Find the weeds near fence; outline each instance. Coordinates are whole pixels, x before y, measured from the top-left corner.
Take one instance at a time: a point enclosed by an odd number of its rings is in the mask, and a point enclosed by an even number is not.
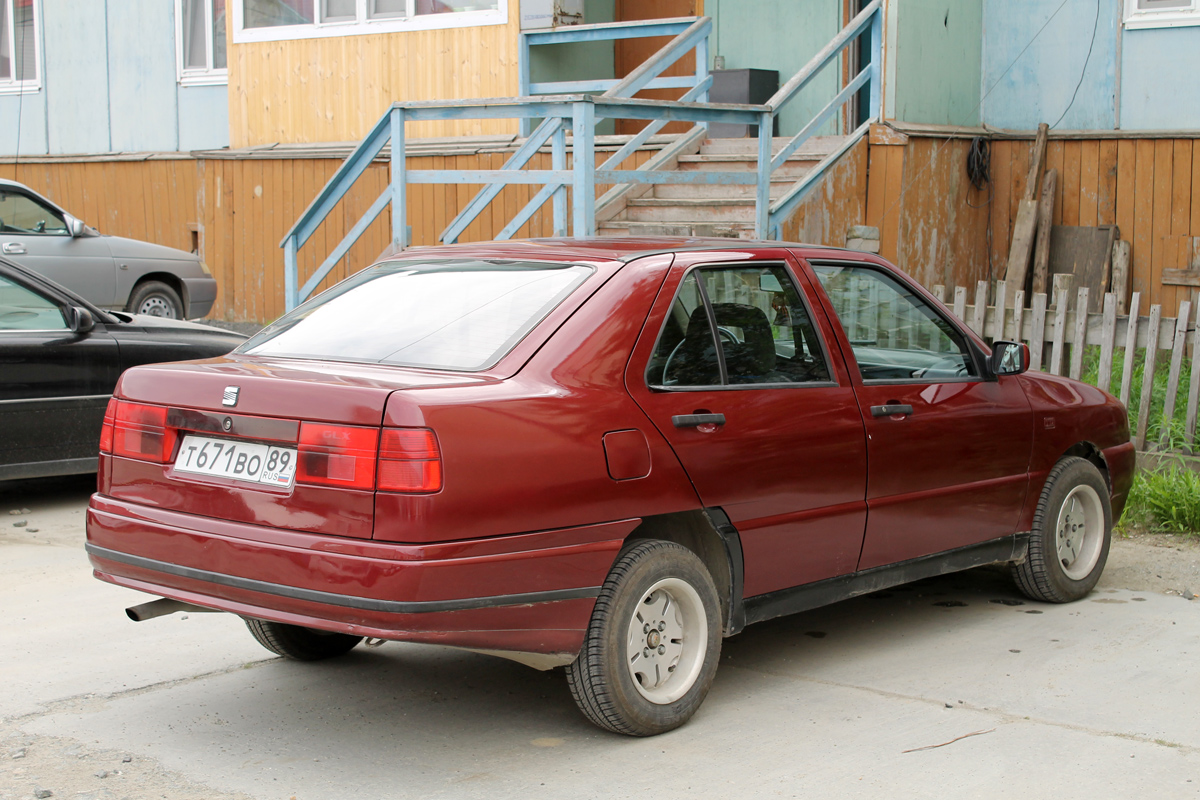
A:
[[[1200,532],[1200,474],[1181,464],[1168,464],[1153,471],[1141,470],[1136,474],[1121,522],[1122,527],[1140,526],[1151,530],[1193,534]]]
[[[1147,441],[1159,443],[1159,450],[1176,451],[1183,450],[1188,447],[1185,436],[1186,403],[1177,403],[1171,420],[1167,423],[1163,418],[1168,385],[1171,355],[1170,351],[1160,351],[1157,355],[1150,402],[1151,412],[1147,426]],[[1131,378],[1128,411],[1131,434],[1136,434],[1136,427],[1139,414],[1145,363],[1145,348],[1137,349]],[[1083,361],[1082,381],[1094,386],[1098,384],[1100,346],[1088,346],[1085,350]],[[1124,367],[1125,350],[1116,350],[1113,357],[1113,379],[1109,391],[1114,395],[1118,394]],[[1184,359],[1180,374],[1179,385],[1185,392],[1190,383],[1191,365],[1189,359]]]

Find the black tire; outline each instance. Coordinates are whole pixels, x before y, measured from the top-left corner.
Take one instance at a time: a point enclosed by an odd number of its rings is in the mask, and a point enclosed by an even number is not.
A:
[[[588,719],[601,728],[617,733],[636,736],[650,736],[672,730],[690,719],[707,695],[719,662],[721,639],[720,605],[715,585],[706,567],[692,551],[675,543],[657,540],[637,541],[617,558],[598,596],[581,651],[576,660],[565,669],[573,699]],[[648,640],[639,643],[644,653],[630,655],[629,642],[640,624]],[[659,675],[659,685],[633,677],[636,669],[648,674]]]
[[[1103,476],[1094,464],[1079,457],[1065,457],[1058,462],[1050,472],[1035,514],[1025,561],[1012,567],[1012,573],[1019,589],[1030,599],[1060,604],[1083,598],[1094,588],[1105,566],[1111,542],[1112,516],[1110,496]]]
[[[130,297],[127,307],[128,313],[165,317],[175,319],[184,319],[184,307],[179,294],[170,286],[160,281],[147,281],[136,286]]]
[[[300,661],[317,661],[344,655],[362,641],[362,637],[316,630],[298,626],[249,618],[244,618],[245,623],[253,636],[264,648],[281,656]]]

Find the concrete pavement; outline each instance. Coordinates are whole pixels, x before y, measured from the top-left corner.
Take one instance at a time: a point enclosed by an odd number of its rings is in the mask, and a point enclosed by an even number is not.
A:
[[[1200,798],[1200,602],[1105,584],[1087,600],[1062,607],[1023,602],[999,569],[986,569],[940,578],[755,626],[726,642],[714,689],[693,722],[670,734],[643,741],[613,736],[591,727],[575,709],[560,671],[542,673],[499,659],[436,647],[390,643],[328,663],[298,664],[269,657],[234,617],[203,614],[175,615],[135,625],[121,611],[145,596],[94,581],[83,554],[79,521],[88,486],[71,482],[19,498],[0,495],[0,514],[23,503],[36,533],[24,533],[0,515],[0,767],[0,798],[32,797],[39,787],[60,798],[364,798],[919,797]]]

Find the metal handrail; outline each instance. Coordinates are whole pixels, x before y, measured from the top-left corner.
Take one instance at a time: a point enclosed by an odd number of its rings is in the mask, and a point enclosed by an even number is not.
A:
[[[569,212],[576,237],[596,234],[596,184],[615,184],[600,202],[605,203],[635,184],[755,185],[755,236],[778,238],[781,226],[842,155],[863,137],[880,112],[882,61],[882,0],[873,0],[764,105],[749,105],[706,102],[711,80],[707,70],[707,40],[712,28],[708,17],[653,21],[636,25],[637,35],[660,35],[670,25],[676,37],[627,77],[608,86],[603,95],[563,94],[477,100],[403,102],[393,104],[338,170],[284,237],[286,307],[290,310],[310,295],[384,208],[391,206],[393,248],[406,248],[406,190],[409,183],[487,184],[443,232],[443,240],[453,242],[506,185],[541,185],[533,199],[502,229],[499,238],[509,238],[548,200],[553,199],[554,234],[567,235]],[[524,125],[543,120],[535,133],[522,143],[501,170],[409,170],[405,161],[404,128],[407,121],[514,118]],[[638,169],[616,168],[669,121],[684,121],[700,127],[716,122],[758,126],[758,169],[754,171],[690,172],[664,169],[671,158],[658,157]],[[390,142],[391,183],[303,285],[298,287],[297,253],[329,213]],[[859,37],[870,31],[870,64],[857,75],[777,153],[772,153],[774,118],[805,86]],[[845,102],[869,86],[869,115],[844,143],[772,203],[769,192],[772,174],[835,115]],[[698,66],[688,93],[679,101],[633,98],[638,90],[655,87],[664,69],[695,48]],[[598,121],[611,118],[648,120],[650,124],[597,168],[595,160],[595,129]],[[521,33],[524,42],[547,43],[570,40],[566,31]],[[551,148],[551,170],[533,170],[523,168],[548,141]],[[634,25],[580,26],[593,38],[623,38],[614,31]],[[574,164],[566,168],[566,129],[570,123]],[[528,87],[528,58],[523,58],[523,89]],[[690,143],[700,134],[695,128],[680,141]],[[568,209],[567,186],[573,188],[572,208]],[[663,153],[677,153],[679,142]]]

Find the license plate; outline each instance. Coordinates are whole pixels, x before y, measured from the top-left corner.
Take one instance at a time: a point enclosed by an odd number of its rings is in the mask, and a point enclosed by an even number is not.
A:
[[[295,449],[261,444],[188,435],[183,440],[174,467],[174,471],[221,477],[282,487],[290,487],[294,479],[297,457]]]

